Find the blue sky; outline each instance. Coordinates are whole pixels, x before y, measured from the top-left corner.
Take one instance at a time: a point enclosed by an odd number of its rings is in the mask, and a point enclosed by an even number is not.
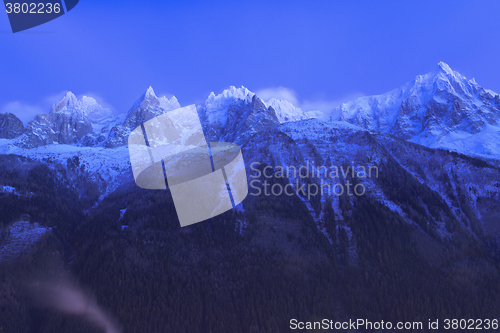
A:
[[[6,13],[0,14],[0,111],[16,111],[26,122],[36,111],[48,112],[51,104],[65,91],[91,95],[114,107],[116,112],[126,112],[137,98],[151,85],[158,95],[176,95],[182,105],[200,102],[212,91],[219,93],[230,85],[245,86],[255,92],[287,96],[305,109],[326,108],[358,96],[383,93],[410,81],[417,75],[433,71],[440,60],[469,78],[474,78],[484,87],[500,93],[500,46],[498,42],[500,2],[496,1],[314,1],[125,1],[80,0],[79,4],[69,13],[53,21],[25,32],[11,34]]]

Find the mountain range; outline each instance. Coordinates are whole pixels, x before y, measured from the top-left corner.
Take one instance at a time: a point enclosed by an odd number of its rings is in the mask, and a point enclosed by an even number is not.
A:
[[[441,62],[435,71],[424,75],[417,76],[416,79],[396,89],[381,95],[365,97],[346,103],[332,111],[339,120],[343,120],[377,133],[387,133],[406,140],[434,148],[444,148],[468,154],[499,159],[500,145],[500,96],[492,91],[484,89],[473,80],[468,80],[457,72],[452,70],[447,64]]]
[[[247,89],[231,87],[218,95],[211,93],[205,102],[197,107],[208,137],[212,140],[237,140],[238,136],[244,136],[286,122],[317,118],[322,120],[347,122],[372,133],[384,133],[432,148],[442,148],[470,155],[496,159],[500,159],[500,96],[478,85],[474,79],[468,80],[441,61],[434,72],[417,76],[415,80],[384,94],[364,97],[344,104],[326,113],[315,111],[304,111],[285,100],[272,99],[264,101]],[[68,144],[77,146],[114,148],[126,145],[127,138],[131,130],[143,122],[181,106],[176,98],[157,97],[150,86],[126,114],[116,116],[108,109],[101,106],[91,97],[84,96],[80,101],[69,91],[62,100],[54,105],[49,113],[37,115],[26,127],[12,114],[3,115],[0,119],[0,138],[13,139],[15,145],[24,148],[34,148],[51,144]]]
[[[180,229],[170,191],[141,190],[134,183],[126,144],[129,133],[145,121],[180,107],[176,98],[157,97],[150,86],[126,114],[116,115],[90,97],[79,99],[69,92],[45,114],[38,115],[25,127],[13,114],[0,115],[0,222],[12,232],[25,231],[9,242],[5,232],[0,232],[0,263],[24,245],[9,248],[9,244],[39,244],[33,261],[43,261],[57,253],[63,253],[65,264],[83,281],[95,289],[124,324],[139,331],[155,331],[158,322],[172,331],[186,331],[175,326],[189,315],[196,318],[188,332],[230,332],[290,331],[285,325],[293,313],[302,318],[365,318],[399,320],[465,314],[476,317],[497,314],[500,294],[498,278],[500,267],[500,201],[499,96],[440,63],[436,70],[383,95],[364,97],[344,104],[328,113],[305,111],[287,101],[275,99],[264,101],[244,87],[226,89],[220,94],[211,93],[203,104],[196,106],[207,141],[231,141],[241,146],[247,172],[250,195],[236,208],[210,220]],[[0,319],[12,328],[29,316],[29,309],[17,310],[23,296],[19,291],[7,307],[11,314]],[[363,196],[327,191],[309,195],[299,188],[347,186],[363,186]],[[264,195],[266,181],[269,188],[290,186],[296,195]],[[304,167],[309,177],[302,177],[292,172],[279,177],[275,170]],[[353,171],[360,166],[375,166],[377,171],[370,178]],[[189,132],[190,118],[175,123],[177,133]],[[15,223],[22,215],[40,224],[24,231],[24,223]],[[336,177],[327,172],[341,169]],[[164,301],[154,304],[156,295]],[[158,304],[170,304],[160,310]]]
[[[483,207],[484,200],[480,202],[479,198],[485,196],[497,202],[500,192],[497,171],[500,155],[500,96],[481,87],[473,80],[468,80],[442,62],[436,70],[385,94],[360,98],[342,105],[332,111],[329,117],[323,113],[304,111],[287,101],[274,99],[264,101],[247,89],[231,87],[217,95],[211,93],[203,104],[196,106],[208,142],[229,141],[241,144],[248,166],[251,161],[286,166],[297,164],[305,165],[310,161],[315,161],[317,165],[335,165],[376,163],[381,166],[391,160],[411,178],[426,185],[429,191],[439,193],[439,200],[448,208],[435,217],[435,230],[443,237],[449,237],[444,220],[451,219],[467,230],[473,230],[471,219],[488,220],[485,216],[498,216],[490,211],[492,202]],[[76,155],[92,180],[97,182],[101,190],[101,200],[131,178],[130,167],[126,145],[128,136],[133,129],[150,119],[180,107],[177,98],[157,97],[150,86],[126,114],[117,116],[90,97],[78,99],[70,91],[46,114],[37,115],[24,129],[14,115],[3,115],[0,132],[5,139],[0,142],[0,152],[62,163]],[[373,198],[404,216],[408,216],[399,199],[388,196],[380,179],[363,179]],[[320,230],[324,230],[323,215],[330,201],[334,208],[339,206],[339,197],[333,195],[317,203],[313,210],[314,200],[304,199]],[[448,163],[438,150],[431,153],[424,147],[450,150],[465,156]],[[463,210],[464,204],[458,199],[464,195],[473,202],[468,216]],[[487,168],[479,172],[474,158],[479,158]],[[422,211],[427,211],[430,203],[422,203]],[[418,224],[413,217],[408,219],[410,223]],[[419,160],[410,154],[422,154]],[[321,181],[330,182],[334,180],[323,177]],[[340,209],[336,216],[343,216]]]

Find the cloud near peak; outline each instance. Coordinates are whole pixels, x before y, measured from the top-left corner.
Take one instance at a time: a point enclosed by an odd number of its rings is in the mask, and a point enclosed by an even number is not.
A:
[[[325,98],[321,98],[302,100],[298,98],[297,94],[293,89],[281,86],[277,87],[273,87],[261,89],[256,92],[256,95],[266,102],[273,98],[285,100],[300,108],[304,111],[320,111],[330,116],[333,110],[344,103],[354,100],[360,97],[364,96],[361,92],[356,92],[337,98],[331,99]]]
[[[256,95],[266,102],[273,98],[278,99],[285,100],[297,106],[298,106],[299,102],[294,90],[284,87],[280,86],[278,87],[261,89],[256,92]]]

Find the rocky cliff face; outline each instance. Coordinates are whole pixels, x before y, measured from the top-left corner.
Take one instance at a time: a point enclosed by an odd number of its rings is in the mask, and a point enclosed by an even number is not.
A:
[[[105,143],[105,147],[112,148],[122,146],[127,144],[128,136],[132,130],[139,126],[144,122],[167,112],[181,107],[176,98],[158,97],[156,96],[152,87],[149,87],[145,93],[136,102],[128,112],[123,123],[113,126],[111,130],[108,138]]]
[[[270,106],[268,107],[261,99],[244,87],[239,88],[231,87],[218,95],[211,93],[203,105],[198,107],[199,114],[207,137],[207,141],[224,141],[240,143],[252,135],[261,130],[279,125],[280,122],[275,110]]]
[[[23,133],[25,129],[23,124],[21,120],[20,120],[14,115],[10,113],[6,113],[4,114],[0,114],[0,138],[11,139],[19,136]]]
[[[337,119],[354,124],[374,132],[391,134],[412,142],[435,148],[440,147],[459,151],[464,153],[496,158],[500,157],[500,98],[498,94],[483,88],[473,79],[469,80],[457,72],[452,70],[447,64],[441,62],[435,71],[427,74],[418,76],[412,81],[397,89],[381,95],[364,97],[344,104],[333,112]]]
[[[32,148],[55,143],[64,144],[78,144],[80,140],[90,133],[94,132],[94,125],[98,125],[103,121],[112,117],[110,110],[102,107],[92,98],[85,96],[79,101],[73,93],[68,92],[60,102],[54,104],[50,113],[37,115],[28,125],[25,133],[16,144],[21,147],[26,148]]]

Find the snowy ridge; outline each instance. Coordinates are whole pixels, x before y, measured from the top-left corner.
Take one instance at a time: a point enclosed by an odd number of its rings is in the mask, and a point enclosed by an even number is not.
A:
[[[255,94],[246,88],[242,86],[241,88],[237,88],[234,86],[229,87],[231,88],[225,90],[220,94],[217,95],[213,92],[210,93],[203,107],[204,111],[205,120],[211,123],[218,123],[222,126],[226,125],[227,117],[227,112],[229,107],[234,101],[238,100],[242,100],[247,102],[251,101]]]
[[[113,148],[123,146],[127,144],[127,139],[131,131],[145,122],[167,112],[180,108],[180,104],[174,95],[170,99],[164,96],[160,97],[156,96],[152,87],[150,86],[146,91],[134,104],[127,114],[122,122],[114,124],[102,145],[109,148]]]
[[[296,107],[291,103],[285,100],[281,100],[273,98],[264,104],[270,107],[275,111],[279,121],[282,123],[284,122],[301,120],[305,119],[310,118],[307,113],[300,109],[301,108]]]
[[[207,140],[245,143],[258,133],[281,126],[293,140],[316,140],[323,135],[323,131],[349,133],[368,131],[391,134],[412,142],[435,148],[451,149],[467,154],[500,159],[500,96],[479,86],[474,80],[468,80],[444,63],[439,63],[437,69],[385,94],[365,97],[344,104],[335,111],[336,117],[329,121],[314,112],[306,112],[286,100],[272,99],[265,103],[254,93],[244,87],[237,88],[233,86],[217,95],[212,92],[202,105],[198,105],[197,109]],[[104,196],[118,186],[120,176],[129,174],[129,158],[126,146],[128,136],[133,129],[148,120],[181,107],[176,97],[157,97],[152,87],[148,88],[127,113],[115,117],[109,109],[100,106],[94,98],[85,96],[79,99],[69,91],[59,103],[54,104],[50,113],[39,115],[29,124],[25,133],[13,139],[0,139],[0,154],[16,154],[40,160],[49,159],[64,164],[68,158],[77,155],[90,173],[99,181],[104,180],[107,184]],[[195,117],[187,119],[181,115],[173,126],[183,142],[190,138]],[[342,151],[344,143],[340,142],[338,148]]]
[[[173,110],[180,107],[180,105],[176,97],[172,96],[170,99],[165,96],[157,97],[151,85],[142,96],[136,101],[132,107],[128,112],[127,116],[134,112],[135,109],[142,107],[152,107],[156,106],[160,109],[167,110]]]
[[[176,134],[169,143],[177,142],[198,144],[196,132],[200,120],[207,140],[235,142],[242,148],[247,168],[254,162],[277,166],[305,166],[315,175],[306,178],[287,174],[287,180],[295,191],[304,186],[314,184],[331,188],[350,180],[365,185],[368,196],[422,231],[435,233],[443,239],[453,239],[453,223],[473,233],[472,220],[491,215],[494,222],[497,215],[487,213],[500,202],[500,187],[497,169],[480,160],[425,148],[407,141],[412,141],[431,147],[441,147],[488,156],[500,150],[498,115],[499,96],[483,89],[473,80],[468,81],[443,63],[438,69],[386,94],[362,98],[338,108],[339,118],[332,120],[317,119],[287,101],[272,99],[266,103],[248,89],[231,87],[218,95],[211,93],[204,104],[191,109],[190,113],[175,111],[181,106],[176,98],[157,97],[150,86],[128,112],[118,117],[108,118],[91,98],[79,100],[70,93],[46,115],[33,122],[30,132],[42,136],[47,135],[54,140],[44,145],[24,147],[17,144],[19,139],[0,139],[0,155],[19,155],[45,163],[54,169],[73,170],[68,161],[77,157],[82,175],[99,185],[96,205],[123,184],[134,184],[126,145],[130,131],[153,118],[168,112],[171,121],[166,130]],[[320,231],[334,247],[341,235],[345,235],[350,261],[357,262],[356,239],[349,222],[358,199],[349,195],[341,197],[329,191],[319,196],[298,196]],[[377,168],[376,176],[367,178],[347,173],[341,177],[328,175],[324,168],[356,166],[380,166],[380,179]],[[81,124],[91,125],[88,133],[79,141],[61,142],[61,134],[74,135]],[[394,191],[408,185],[423,195],[407,200]],[[248,221],[240,217],[235,227],[237,232],[244,233]],[[164,135],[148,135],[148,140],[164,140]],[[14,189],[0,187],[0,191],[10,196]],[[126,219],[126,206],[120,212],[120,220]],[[464,213],[465,204],[474,216]],[[372,132],[388,133],[392,135],[377,135]],[[429,227],[423,226],[422,221],[428,221]],[[332,216],[337,226],[332,227]],[[496,224],[486,226],[493,230]],[[122,221],[122,231],[127,228]],[[398,176],[388,181],[393,174]],[[415,219],[413,212],[420,214]]]
[[[99,105],[95,99],[91,97],[87,96],[83,96],[81,100],[78,100],[76,96],[71,92],[67,92],[60,102],[54,104],[52,107],[51,113],[57,113],[69,115],[75,114],[86,117],[90,122],[97,124],[104,122],[109,119],[113,117],[112,111]]]
[[[500,158],[499,144],[500,138],[500,96],[479,86],[474,79],[468,80],[463,76],[450,68],[447,64],[440,62],[436,70],[425,75],[420,75],[414,80],[385,94],[360,98],[344,104],[333,111],[334,119],[349,122],[374,132],[391,134],[410,141],[430,147],[452,149],[471,155],[477,155],[489,158]]]
[[[91,180],[100,184],[102,191],[101,200],[106,196],[114,191],[124,180],[128,180],[132,178],[130,167],[129,155],[127,147],[120,147],[113,149],[109,149],[102,147],[82,147],[71,145],[49,145],[28,149],[21,148],[13,144],[13,140],[2,139],[0,142],[0,155],[17,155],[26,157],[30,159],[42,162],[48,162],[53,166],[58,164],[65,166],[68,160],[76,156],[79,158],[81,168],[89,173]]]

